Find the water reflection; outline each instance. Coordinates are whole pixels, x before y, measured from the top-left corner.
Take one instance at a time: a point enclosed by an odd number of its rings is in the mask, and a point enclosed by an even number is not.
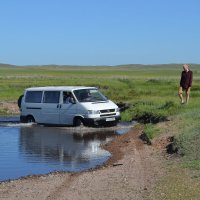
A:
[[[100,148],[100,145],[108,142],[113,139],[111,138],[115,131],[98,133],[91,133],[84,135],[78,134],[78,131],[74,134],[71,129],[51,127],[33,126],[26,127],[0,127],[0,181],[11,179],[15,179],[24,176],[36,174],[43,174],[55,171],[72,171],[74,172],[88,169],[100,165],[110,157],[110,153]]]
[[[111,140],[111,136],[115,133],[113,132],[106,132],[99,134],[91,134],[93,133],[82,135],[78,134],[74,134],[67,129],[63,129],[54,127],[44,127],[36,126],[34,127],[22,127],[20,130],[20,142],[19,146],[21,154],[26,158],[32,160],[32,162],[39,159],[45,162],[53,162],[51,163],[57,162],[61,163],[70,162],[82,163],[87,162],[91,162],[92,159],[98,159],[103,157],[111,155],[106,151],[100,148],[100,144],[105,143]]]
[[[118,134],[122,134],[128,131],[134,124],[121,124],[113,129],[108,128],[102,129],[104,128],[97,129],[87,128],[79,129],[81,128],[53,127],[45,127],[37,125],[27,124],[22,124],[8,121],[10,122],[2,122],[0,125],[0,181],[11,179],[15,179],[24,176],[36,174],[44,174],[55,171],[67,171],[74,172],[92,168],[103,163],[111,156],[110,153],[101,148],[101,144],[107,143],[113,139],[113,135]]]

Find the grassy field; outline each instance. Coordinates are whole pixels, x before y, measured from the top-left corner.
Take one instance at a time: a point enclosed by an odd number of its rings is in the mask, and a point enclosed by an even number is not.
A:
[[[111,67],[101,66],[96,66],[92,67],[86,66],[58,66],[54,65],[50,66],[10,66],[0,65],[0,101],[16,101],[18,97],[22,94],[24,89],[28,87],[39,86],[75,85],[94,86],[98,87],[104,94],[117,103],[123,102],[128,104],[130,108],[122,113],[122,120],[129,121],[135,119],[145,124],[144,132],[152,139],[165,131],[158,127],[159,122],[168,120],[173,121],[167,131],[174,135],[174,149],[178,148],[178,153],[181,157],[181,163],[180,167],[199,170],[200,166],[200,126],[199,122],[200,118],[200,65],[190,65],[194,76],[189,105],[181,105],[177,93],[182,69],[181,65],[172,64],[170,65],[128,65]],[[0,113],[5,114],[2,110]]]

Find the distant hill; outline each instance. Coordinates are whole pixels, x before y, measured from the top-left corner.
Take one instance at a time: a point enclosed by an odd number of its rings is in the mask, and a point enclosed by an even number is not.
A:
[[[156,69],[161,68],[171,69],[174,68],[180,67],[184,64],[179,63],[181,64],[174,63],[170,64],[145,64],[147,65],[141,64],[124,64],[111,66],[109,65],[93,65],[95,66],[90,65],[86,66],[87,65],[58,65],[54,64],[42,65],[16,65],[0,63],[0,67],[20,67],[30,67],[36,68],[34,67],[43,68],[49,67],[54,68],[61,68],[78,69],[82,68],[80,69],[87,68],[85,69],[98,68],[102,68],[100,69],[107,68],[107,69],[110,68],[110,69],[115,68],[134,69],[139,69],[152,68]],[[200,64],[190,64],[188,65],[192,68],[200,67]]]
[[[0,62],[0,67],[15,67],[16,65],[7,64],[1,63]]]

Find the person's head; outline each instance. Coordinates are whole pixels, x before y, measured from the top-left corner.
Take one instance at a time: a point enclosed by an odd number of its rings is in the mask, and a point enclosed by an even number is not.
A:
[[[183,67],[184,71],[189,71],[189,66],[186,64],[184,64]]]

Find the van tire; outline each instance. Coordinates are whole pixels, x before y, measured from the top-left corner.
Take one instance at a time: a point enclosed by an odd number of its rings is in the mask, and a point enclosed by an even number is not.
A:
[[[73,123],[75,127],[80,127],[84,126],[84,122],[82,118],[80,117],[75,117],[74,119],[74,123]]]
[[[18,100],[17,104],[18,102],[18,107],[21,108],[21,102],[24,95],[20,95],[22,96],[19,96]]]
[[[31,115],[30,115],[26,117],[26,122],[29,123],[34,123],[35,121],[34,117]]]

